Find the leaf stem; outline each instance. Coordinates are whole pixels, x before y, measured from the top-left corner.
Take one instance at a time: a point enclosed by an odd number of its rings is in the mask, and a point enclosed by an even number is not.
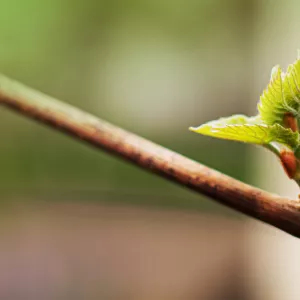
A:
[[[280,157],[280,147],[275,143],[272,142],[268,144],[263,145],[265,146],[263,147],[269,150],[273,153],[278,157]]]

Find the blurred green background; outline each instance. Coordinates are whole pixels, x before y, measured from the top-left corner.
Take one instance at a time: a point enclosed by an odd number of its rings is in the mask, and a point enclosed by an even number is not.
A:
[[[251,27],[254,7],[250,0],[246,5],[238,1],[47,1],[2,1],[0,13],[0,36],[1,40],[0,63],[2,72],[37,89],[77,106],[107,120],[240,179],[246,180],[244,145],[217,141],[199,137],[187,131],[188,127],[223,115],[246,111],[250,99],[251,71],[248,67],[251,56]],[[200,208],[211,205],[181,188],[146,173],[50,130],[4,110],[1,117],[2,138],[6,140],[1,146],[1,193],[31,196],[42,193],[54,198],[66,193],[72,193],[81,198],[103,199],[108,196],[123,202],[123,196],[129,195],[125,201],[133,200],[140,203],[178,205],[185,207]]]
[[[256,101],[268,82],[271,66],[282,62],[284,68],[295,59],[299,40],[298,1],[218,0],[110,0],[68,0],[36,1],[0,0],[0,68],[1,72],[36,89],[67,102],[115,124],[243,181],[265,188],[271,187],[262,179],[256,156],[261,154],[262,150],[242,144],[201,137],[188,131],[189,126],[236,113],[256,114]],[[274,299],[266,293],[255,293],[264,289],[254,283],[257,274],[249,271],[247,265],[251,254],[243,249],[248,242],[244,218],[220,205],[99,151],[1,107],[0,130],[0,180],[2,228],[0,239],[4,250],[0,254],[0,260],[7,263],[0,274],[0,293],[3,299],[267,299]],[[276,183],[277,171],[271,174],[272,183]],[[191,272],[187,266],[195,267],[195,273]]]

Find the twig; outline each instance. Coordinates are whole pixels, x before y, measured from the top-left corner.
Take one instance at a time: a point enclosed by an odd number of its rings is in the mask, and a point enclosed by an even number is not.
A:
[[[29,88],[0,74],[0,103],[23,114],[71,135],[97,147],[119,156],[133,163],[191,189],[207,196],[223,204],[250,216],[270,224],[300,238],[300,202],[295,200],[280,197],[250,186],[220,173],[185,157],[99,119],[92,115]]]

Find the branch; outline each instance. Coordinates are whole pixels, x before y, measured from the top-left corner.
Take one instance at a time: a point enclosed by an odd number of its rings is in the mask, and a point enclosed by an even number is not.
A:
[[[84,141],[96,147],[121,157],[141,167],[204,195],[208,196],[218,202],[283,230],[295,236],[300,237],[300,202],[274,195],[243,183],[220,173],[174,152],[106,122],[92,115],[33,90],[0,74],[0,103],[22,114],[39,121]]]

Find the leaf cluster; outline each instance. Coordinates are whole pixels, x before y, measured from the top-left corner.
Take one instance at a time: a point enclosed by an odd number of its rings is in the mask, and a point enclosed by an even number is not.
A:
[[[282,149],[287,149],[295,155],[295,162],[298,158],[300,141],[298,124],[300,107],[300,59],[298,58],[293,64],[289,65],[286,72],[282,72],[280,66],[276,66],[272,69],[270,81],[266,88],[261,95],[257,106],[258,110],[258,114],[253,117],[248,117],[244,115],[235,115],[206,123],[198,127],[189,127],[190,130],[197,133],[218,138],[260,145],[265,147],[271,150],[281,158]],[[299,169],[299,179],[300,177],[300,167]]]

